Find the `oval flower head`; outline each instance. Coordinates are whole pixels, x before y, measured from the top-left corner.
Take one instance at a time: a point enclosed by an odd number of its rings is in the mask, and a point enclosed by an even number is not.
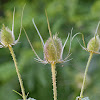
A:
[[[0,32],[0,44],[1,42],[0,48],[5,47],[12,46],[10,45],[15,45],[17,42],[18,44],[18,42],[20,38],[22,27],[22,16],[21,19],[21,26],[19,36],[17,40],[15,40],[14,31],[14,19],[15,9],[14,7],[13,17],[12,30],[11,30],[7,27],[5,27],[4,23],[3,26]],[[22,15],[23,17],[23,12]]]
[[[98,33],[97,35],[97,31],[100,23],[100,21],[97,26],[96,31],[93,38],[91,38],[87,45],[87,47],[86,47],[84,39],[84,36],[82,34],[82,38],[84,46],[84,47],[80,44],[83,49],[91,53],[98,54],[100,54],[99,50],[100,48],[100,39]]]
[[[51,36],[46,42],[44,46],[44,58],[47,62],[48,60],[48,63],[50,63],[54,62],[59,63],[62,59],[62,53],[61,55],[62,49],[62,40],[61,42],[60,38],[57,37],[57,34],[55,34],[52,39]]]

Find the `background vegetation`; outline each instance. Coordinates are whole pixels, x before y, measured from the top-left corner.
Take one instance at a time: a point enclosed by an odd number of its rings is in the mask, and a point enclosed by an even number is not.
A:
[[[32,18],[34,18],[36,24],[45,42],[49,37],[49,36],[46,19],[45,10],[46,8],[51,26],[52,34],[59,33],[58,35],[62,40],[63,44],[69,32],[71,31],[72,27],[74,28],[73,32],[73,36],[76,32],[81,32],[84,34],[86,43],[94,36],[95,31],[98,21],[100,21],[100,1],[98,0],[0,0],[0,29],[2,28],[2,24],[4,24],[10,28],[11,30],[12,24],[12,15],[14,7],[16,8],[15,19],[15,28],[14,30],[16,38],[17,39],[19,33],[20,25],[20,21],[22,8],[26,2],[26,6],[24,11],[23,24],[34,47],[39,56],[43,59],[43,51],[40,39],[32,23]],[[23,80],[26,93],[29,92],[29,97],[32,97],[38,100],[53,100],[52,87],[51,73],[51,69],[49,64],[45,65],[39,63],[34,60],[35,56],[30,47],[25,35],[23,31],[19,43],[13,47],[15,52],[19,67],[21,75]],[[59,100],[75,100],[75,97],[79,95],[82,81],[82,79],[89,53],[83,50],[82,49],[79,44],[77,40],[77,38],[79,39],[82,44],[81,36],[79,36],[73,40],[71,50],[72,54],[70,58],[73,58],[73,60],[69,62],[61,64],[57,64],[57,78],[58,96]],[[0,100],[16,100],[22,98],[11,90],[14,90],[20,92],[20,89],[18,80],[14,65],[9,51],[8,48],[4,48],[0,49]],[[100,55],[94,55],[89,68],[87,83],[86,89],[84,93],[84,96],[89,96],[91,100],[99,100],[100,98]],[[69,42],[68,42],[65,48],[63,58],[67,56],[69,46]],[[98,33],[100,34],[100,29],[99,27]]]

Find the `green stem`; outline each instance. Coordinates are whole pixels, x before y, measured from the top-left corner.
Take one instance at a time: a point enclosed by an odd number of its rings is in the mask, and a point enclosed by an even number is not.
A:
[[[16,70],[18,77],[21,89],[23,98],[23,100],[26,100],[26,97],[23,84],[20,73],[19,72],[16,59],[12,46],[9,45],[8,47],[9,49],[14,62]]]
[[[88,60],[85,71],[84,76],[83,82],[80,94],[80,97],[83,98],[83,93],[86,80],[86,76],[88,71],[89,65],[92,58],[93,54],[94,53],[90,52],[90,56],[89,56]]]
[[[55,64],[56,63],[51,63],[52,78],[53,88],[54,100],[57,100],[57,93],[56,80],[56,74],[55,67],[56,69]]]

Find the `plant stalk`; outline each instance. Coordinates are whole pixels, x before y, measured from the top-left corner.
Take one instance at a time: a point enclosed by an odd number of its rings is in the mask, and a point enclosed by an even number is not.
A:
[[[85,85],[87,72],[88,72],[89,65],[91,61],[93,54],[93,52],[90,52],[90,56],[89,56],[88,60],[85,71],[84,75],[83,82],[80,94],[80,97],[83,98],[84,87]]]
[[[19,72],[16,59],[12,46],[9,45],[8,47],[9,49],[14,62],[16,70],[18,77],[21,89],[22,93],[23,100],[26,100],[25,90],[24,89],[23,82],[21,78],[21,76]]]
[[[52,78],[53,88],[53,90],[54,100],[57,100],[57,93],[56,80],[56,69],[55,71],[56,68],[55,63],[51,63]]]

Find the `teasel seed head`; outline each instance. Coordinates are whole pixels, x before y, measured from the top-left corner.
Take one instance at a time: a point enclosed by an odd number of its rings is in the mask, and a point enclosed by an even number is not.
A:
[[[62,40],[61,42],[60,38],[57,37],[57,34],[53,36],[53,38],[50,37],[46,42],[44,46],[44,59],[50,63],[54,62],[57,63],[62,59],[62,53],[61,55],[62,49]]]
[[[6,47],[10,47],[9,46],[17,44],[20,38],[21,34],[22,27],[22,23],[23,13],[25,5],[23,7],[21,19],[21,23],[20,32],[17,40],[15,40],[14,31],[14,17],[15,13],[15,9],[14,7],[13,16],[12,29],[11,31],[8,27],[5,27],[4,23],[3,26],[1,30],[0,31],[0,48]]]
[[[14,39],[15,41],[13,34],[12,36],[12,32],[7,26],[6,28],[4,24],[3,23],[3,27],[2,27],[0,36],[1,40],[0,38],[2,44],[6,47],[9,45],[12,45],[14,43]]]
[[[100,43],[99,44],[100,40],[98,35],[96,36],[95,36],[91,39],[90,40],[87,45],[87,49],[90,51],[98,52],[99,51]]]

